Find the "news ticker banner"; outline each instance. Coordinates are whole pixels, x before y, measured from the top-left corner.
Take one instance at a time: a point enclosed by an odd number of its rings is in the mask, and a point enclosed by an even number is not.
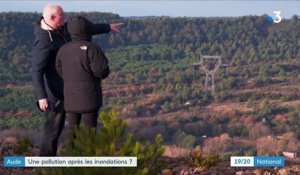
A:
[[[234,156],[230,158],[230,166],[233,167],[281,167],[285,166],[285,158],[282,156]]]
[[[137,167],[137,157],[23,157],[19,156],[21,157],[4,157],[3,162],[3,166],[6,167]]]
[[[137,167],[137,157],[4,157],[3,164],[4,167]],[[254,157],[246,156],[234,156],[230,158],[230,166],[233,167],[281,167],[285,166],[285,158],[281,156],[252,156]]]

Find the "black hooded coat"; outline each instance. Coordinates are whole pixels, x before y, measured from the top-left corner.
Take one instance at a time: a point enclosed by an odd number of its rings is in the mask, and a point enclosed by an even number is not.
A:
[[[92,112],[97,111],[102,105],[102,98],[101,79],[106,78],[109,74],[108,60],[99,45],[91,42],[92,34],[92,23],[83,17],[78,17],[78,18],[68,23],[68,29],[72,41],[62,46],[58,52],[56,59],[56,67],[58,74],[62,77],[64,85],[64,105],[66,111],[79,113]]]

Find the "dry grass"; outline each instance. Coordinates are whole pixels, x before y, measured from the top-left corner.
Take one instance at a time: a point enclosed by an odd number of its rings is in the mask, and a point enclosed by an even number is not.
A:
[[[165,151],[163,155],[164,156],[172,158],[176,158],[185,157],[189,156],[189,155],[191,151],[192,150],[182,148],[174,145],[169,145],[171,146],[165,146]]]
[[[206,108],[212,111],[226,113],[234,111],[247,112],[252,112],[253,110],[252,108],[248,108],[246,105],[246,103],[242,103],[228,102],[226,103],[220,103],[222,104],[215,103],[207,106]]]

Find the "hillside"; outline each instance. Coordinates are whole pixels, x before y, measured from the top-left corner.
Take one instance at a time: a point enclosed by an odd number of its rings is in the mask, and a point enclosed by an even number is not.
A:
[[[300,20],[295,16],[278,24],[268,22],[267,16],[247,16],[232,18],[178,18],[162,17],[140,18],[123,18],[116,14],[106,14],[96,13],[80,13],[93,21],[110,22],[123,22],[127,25],[120,33],[106,34],[95,37],[94,41],[102,46],[110,61],[111,75],[103,82],[104,102],[104,108],[116,108],[123,118],[127,120],[131,130],[146,139],[153,139],[157,133],[161,133],[164,138],[165,144],[174,144],[182,147],[190,148],[200,144],[207,153],[217,151],[223,154],[236,155],[281,155],[283,150],[300,151],[300,125],[299,121],[300,103],[299,97],[300,81],[299,73],[300,69]],[[43,119],[33,103],[35,99],[31,83],[30,69],[31,63],[31,47],[33,40],[32,24],[39,18],[40,14],[34,13],[0,13],[0,131],[15,128],[21,128],[29,130],[41,130]],[[205,72],[193,63],[199,63],[200,55],[222,55],[222,65],[215,75],[215,94],[205,90]],[[70,13],[66,15],[70,18],[79,13]],[[183,135],[185,140],[180,140],[179,135]],[[218,149],[217,145],[221,145],[222,149]]]

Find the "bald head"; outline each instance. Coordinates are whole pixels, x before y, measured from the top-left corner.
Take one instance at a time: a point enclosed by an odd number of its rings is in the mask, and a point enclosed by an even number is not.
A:
[[[43,12],[43,16],[46,23],[50,25],[52,28],[56,29],[60,27],[64,24],[64,16],[62,7],[58,5],[52,4],[47,4],[44,8]]]

